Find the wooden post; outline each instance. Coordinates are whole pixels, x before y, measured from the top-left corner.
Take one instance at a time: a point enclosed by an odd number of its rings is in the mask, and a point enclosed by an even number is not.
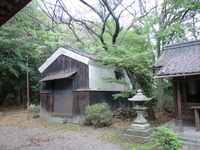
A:
[[[199,110],[197,108],[193,111],[195,111],[195,119],[196,129],[197,133],[200,129],[200,122],[199,119],[200,121],[199,117],[200,118],[199,114]]]
[[[172,84],[173,92],[173,96],[174,102],[173,100],[174,104],[174,109],[175,121],[175,125],[178,126],[178,111],[177,100],[177,96],[176,83],[175,79],[172,79]]]
[[[26,75],[27,79],[26,77],[27,83],[27,109],[28,113],[27,118],[29,121],[29,78],[28,65],[28,55],[25,57],[27,58],[26,61],[26,73],[27,77]]]
[[[179,128],[182,133],[183,131],[183,127],[182,114],[181,101],[180,87],[180,82],[181,81],[177,80],[177,94],[178,108],[178,112],[179,124]]]
[[[186,82],[183,82],[183,92],[184,106],[184,115],[187,116],[188,115],[187,106],[187,95],[186,86]]]

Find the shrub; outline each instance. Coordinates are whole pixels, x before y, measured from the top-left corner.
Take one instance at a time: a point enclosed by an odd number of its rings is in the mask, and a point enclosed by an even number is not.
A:
[[[158,147],[158,149],[167,150],[177,150],[181,148],[183,143],[182,141],[178,139],[178,134],[173,132],[173,131],[165,127],[157,127],[155,131],[150,135],[150,141],[155,142]]]
[[[110,108],[108,104],[104,103],[96,103],[98,104],[94,104],[90,106],[87,106],[85,109],[85,119],[84,124],[87,125],[94,125],[96,127],[101,127],[108,126],[112,124],[112,111],[111,113]]]
[[[40,118],[40,115],[35,115],[31,118],[35,119]]]

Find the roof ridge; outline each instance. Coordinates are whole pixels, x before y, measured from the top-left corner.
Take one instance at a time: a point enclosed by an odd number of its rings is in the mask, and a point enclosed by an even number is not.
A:
[[[66,46],[61,46],[64,48],[70,51],[80,55],[83,56],[90,58],[94,58],[95,56],[95,54],[94,53],[90,53],[76,48],[70,47],[72,46],[64,45]]]
[[[179,43],[172,44],[164,46],[164,50],[175,48],[183,47],[187,46],[198,45],[200,44],[200,40],[194,40],[190,41],[187,41]]]

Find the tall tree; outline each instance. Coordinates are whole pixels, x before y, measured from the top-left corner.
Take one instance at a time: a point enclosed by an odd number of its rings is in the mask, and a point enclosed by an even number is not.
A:
[[[101,50],[109,52],[107,53],[114,52],[118,53],[123,51],[120,51],[118,46],[122,45],[121,40],[120,34],[125,35],[129,30],[133,30],[133,27],[132,27],[138,18],[142,18],[155,8],[155,7],[150,8],[146,10],[144,14],[140,14],[137,9],[132,6],[138,5],[137,1],[115,0],[108,1],[106,0],[101,0],[93,2],[85,0],[76,1],[73,8],[69,6],[70,1],[57,0],[54,4],[46,0],[41,0],[44,6],[41,8],[54,22],[59,23],[63,23],[67,25],[77,39],[77,41],[81,43],[83,48],[86,50],[90,50],[95,48],[95,50]],[[73,27],[77,27],[79,26],[83,27],[88,33],[88,37],[90,40],[91,45],[85,44],[86,42],[78,35],[77,30]],[[126,69],[133,84],[136,77],[135,72],[136,68],[132,67],[132,70]],[[129,20],[126,20],[127,16],[129,16]],[[43,9],[47,7],[47,10]],[[147,51],[150,48],[146,48]],[[109,64],[112,64],[111,60]],[[133,42],[136,44],[138,42]],[[74,6],[78,5],[78,7]]]
[[[41,9],[48,14],[48,15],[53,21],[57,23],[63,23],[67,25],[77,39],[82,45],[82,49],[89,51],[95,51],[98,55],[98,59],[108,67],[115,65],[122,68],[125,68],[132,84],[134,89],[139,88],[145,89],[144,92],[151,96],[149,91],[152,90],[147,89],[144,83],[140,82],[139,79],[144,81],[148,85],[152,84],[149,80],[150,72],[147,67],[151,64],[151,48],[150,50],[149,45],[150,40],[146,40],[146,31],[140,28],[140,22],[136,20],[143,18],[156,7],[151,7],[144,12],[140,14],[136,7],[132,7],[135,5],[139,5],[137,1],[115,0],[100,0],[95,2],[84,0],[76,1],[75,5],[79,5],[77,10],[75,6],[70,9],[69,1],[65,2],[62,0],[57,0],[56,3],[50,3],[45,0],[41,0],[44,6]],[[82,36],[78,36],[78,33],[75,27],[80,27],[80,26],[86,30],[88,37],[86,38],[91,40],[86,42],[84,37],[82,40]],[[112,78],[109,82],[114,82]],[[76,13],[73,12],[75,8]],[[43,9],[47,7],[47,10]]]
[[[197,0],[192,1],[188,0],[177,0],[179,1],[165,0],[161,1],[155,0],[153,5],[147,0],[130,1],[122,0],[101,0],[92,2],[88,0],[73,1],[73,4],[69,1],[57,0],[54,4],[46,0],[40,0],[44,4],[41,8],[51,19],[53,23],[51,24],[64,24],[69,28],[76,39],[76,41],[80,43],[80,48],[90,50],[101,51],[102,53],[106,52],[106,56],[110,56],[110,58],[102,57],[101,59],[109,64],[113,64],[125,67],[134,87],[140,85],[135,82],[138,80],[138,75],[143,74],[137,68],[139,65],[136,59],[128,57],[126,59],[118,58],[123,55],[125,56],[133,54],[139,58],[139,54],[143,55],[145,51],[134,51],[135,48],[129,43],[125,41],[132,40],[131,37],[127,38],[130,32],[133,36],[136,32],[140,38],[140,31],[146,39],[142,41],[144,45],[148,45],[145,50],[148,51],[155,49],[150,55],[154,52],[155,57],[159,57],[162,52],[164,45],[185,40],[187,40],[188,35],[192,35],[196,39],[199,35],[199,33],[197,25],[199,13],[199,1]],[[164,106],[163,83],[161,79],[158,83],[158,101],[157,110],[162,111]],[[140,42],[136,43],[132,42],[137,46],[141,46]],[[129,58],[132,61],[130,66],[130,61],[126,60]],[[137,50],[144,50],[140,47]],[[125,50],[132,52],[130,53],[126,52]],[[123,41],[121,37],[125,37]],[[139,9],[135,6],[139,6]],[[138,28],[139,25],[142,28]],[[85,34],[79,34],[81,33],[87,33]],[[114,57],[118,55],[118,57]]]
[[[35,2],[31,2],[22,10],[14,17],[0,28],[0,35],[1,39],[0,44],[0,77],[0,94],[1,96],[0,103],[17,105],[26,103],[26,60],[25,56],[29,55],[29,66],[30,98],[31,102],[39,102],[39,98],[40,82],[39,84],[40,76],[38,68],[52,53],[57,47],[66,43],[67,39],[70,35],[65,33],[68,31],[60,27],[58,31],[57,26],[51,26],[50,22],[43,12],[36,7]],[[57,30],[57,32],[54,31]]]

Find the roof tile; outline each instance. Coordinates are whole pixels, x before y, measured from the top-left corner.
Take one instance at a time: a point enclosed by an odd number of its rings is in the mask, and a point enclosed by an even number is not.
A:
[[[187,74],[196,73],[200,73],[200,40],[196,40],[194,41],[186,42],[177,44],[173,44],[165,47],[165,48],[162,54],[159,59],[155,62],[152,68],[155,69],[157,69],[158,67],[159,71],[157,73],[158,76],[175,75],[180,74],[184,75]]]

